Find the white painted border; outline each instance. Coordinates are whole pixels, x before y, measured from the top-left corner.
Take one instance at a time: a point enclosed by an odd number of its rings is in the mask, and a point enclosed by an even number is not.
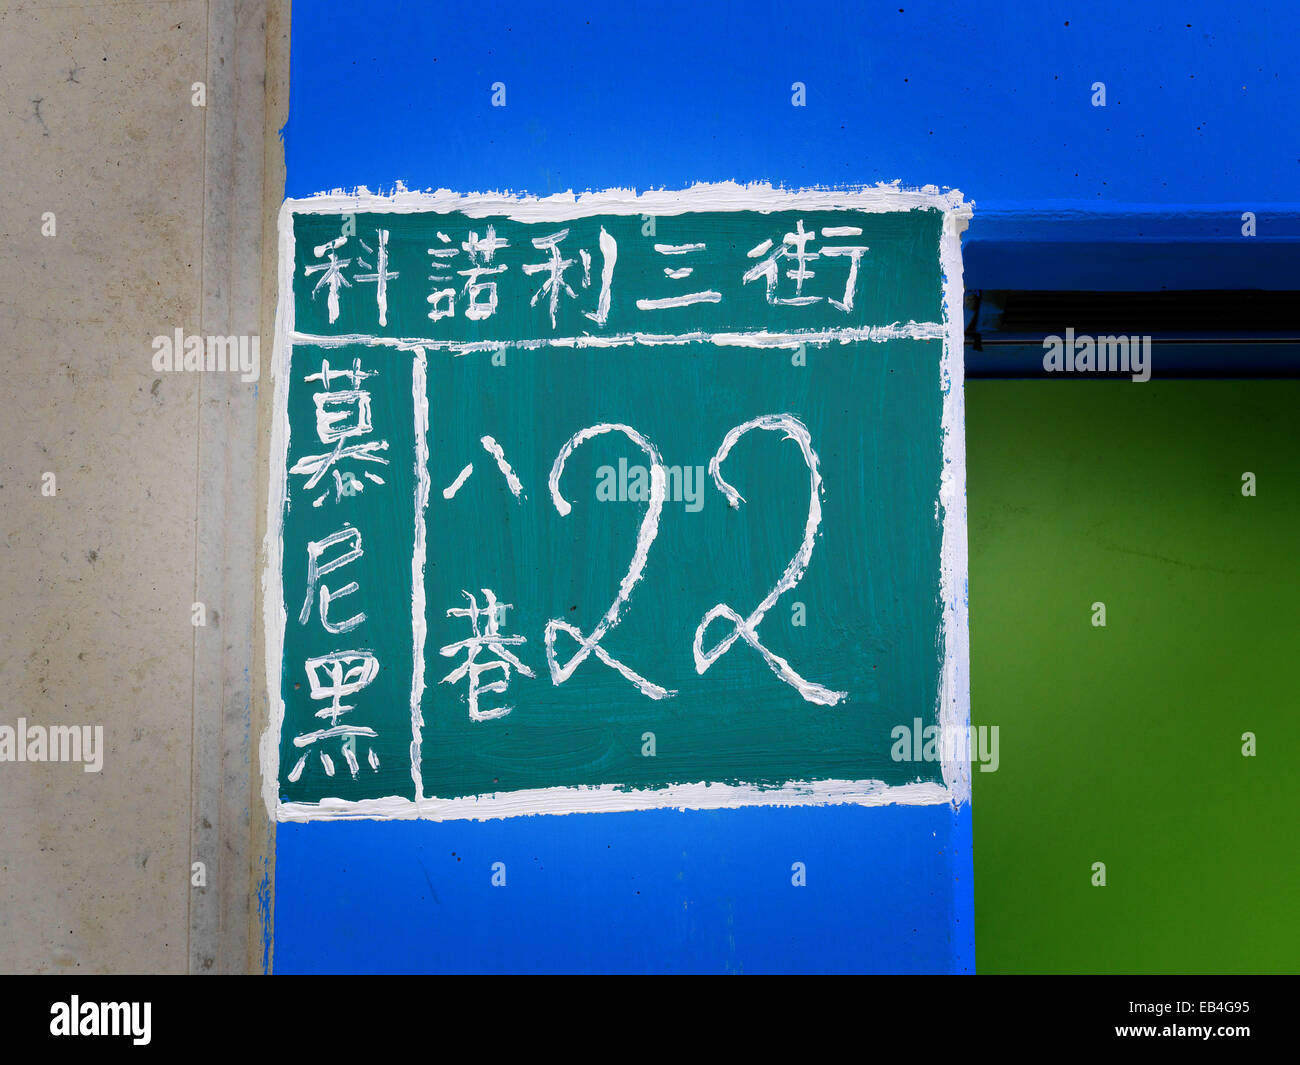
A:
[[[448,799],[426,797],[418,803],[399,797],[352,801],[325,799],[318,803],[281,803],[278,813],[279,821],[346,820],[369,819],[486,820],[516,816],[627,811],[639,809],[717,809],[759,805],[788,807],[814,805],[936,805],[952,801],[948,788],[933,782],[891,786],[875,781],[824,780],[811,782],[788,782],[779,788],[759,789],[752,786],[702,783],[675,785],[660,789],[623,789],[616,785],[553,787]]]
[[[579,336],[512,340],[458,341],[442,339],[373,337],[363,334],[324,335],[295,332],[289,337],[290,343],[334,347],[362,344],[369,346],[387,346],[402,350],[427,349],[446,350],[456,355],[498,350],[538,350],[548,348],[611,348],[638,345],[647,346],[680,345],[705,342],[720,346],[738,346],[760,348],[796,348],[800,345],[863,342],[880,342],[899,339],[945,339],[947,334],[945,322],[909,322],[882,326],[800,330],[776,333],[766,331],[668,334],[641,332],[605,335],[584,334]]]
[[[429,420],[427,385],[427,359],[425,349],[416,347],[414,351],[412,377],[415,441],[414,537],[413,541],[412,580],[413,673],[410,705],[411,717],[411,773],[416,796],[424,795],[419,755],[421,749],[423,720],[420,707],[425,686],[426,602],[424,584],[426,560],[426,513],[430,492],[428,436]]]
[[[912,191],[895,183],[866,188],[790,190],[728,182],[696,185],[681,191],[566,193],[540,198],[499,193],[410,192],[400,187],[392,196],[376,196],[363,189],[284,201],[279,218],[279,297],[272,365],[274,395],[263,599],[270,720],[260,744],[263,796],[269,815],[280,821],[379,819],[487,819],[526,815],[658,809],[713,809],[745,806],[959,804],[970,800],[970,761],[959,753],[942,761],[943,785],[831,780],[788,783],[779,788],[699,783],[656,789],[625,789],[615,785],[546,788],[451,799],[424,796],[416,756],[420,739],[419,693],[423,687],[423,619],[418,619],[412,692],[412,759],[417,801],[396,797],[360,801],[278,802],[279,742],[285,712],[281,672],[286,614],[283,598],[283,511],[287,489],[289,351],[293,343],[364,343],[412,350],[417,355],[412,379],[419,381],[427,348],[448,349],[458,354],[505,344],[467,345],[422,338],[316,337],[296,332],[293,306],[294,214],[459,212],[471,217],[502,215],[521,222],[555,222],[593,215],[672,215],[704,211],[851,210],[876,214],[931,207],[944,213],[939,251],[943,277],[943,321],[800,333],[648,334],[510,342],[510,346],[604,346],[706,342],[756,347],[791,347],[799,344],[886,340],[901,337],[944,339],[941,363],[943,462],[940,487],[942,631],[944,655],[939,681],[938,716],[943,752],[956,748],[946,737],[965,734],[969,720],[962,273],[960,235],[973,211],[959,193],[928,186]],[[416,547],[412,563],[413,580],[424,570],[423,501],[428,499],[427,468],[418,457],[428,422],[427,399],[416,407],[417,466]]]

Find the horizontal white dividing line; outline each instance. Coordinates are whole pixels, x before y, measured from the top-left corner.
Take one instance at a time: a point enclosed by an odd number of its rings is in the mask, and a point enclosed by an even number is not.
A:
[[[277,815],[278,821],[354,820],[369,819],[485,820],[546,814],[601,813],[659,809],[720,809],[756,806],[781,807],[849,804],[867,806],[914,805],[940,805],[954,801],[951,791],[939,783],[924,783],[890,786],[880,781],[827,780],[811,782],[789,782],[779,788],[764,789],[755,786],[706,783],[676,785],[664,788],[630,790],[614,785],[540,788],[451,799],[424,798],[418,803],[398,796],[364,800],[323,799],[318,803],[292,802],[279,804]]]
[[[638,345],[647,346],[702,344],[759,348],[797,348],[802,345],[823,345],[902,340],[943,340],[948,329],[943,323],[910,321],[891,325],[774,333],[765,331],[741,332],[662,334],[639,332],[602,336],[586,335],[565,337],[469,342],[423,338],[396,338],[357,334],[329,336],[292,332],[290,343],[332,347],[351,345],[386,346],[402,349],[422,348],[449,351],[457,356],[480,351],[513,350],[536,350],[548,348],[612,348]]]

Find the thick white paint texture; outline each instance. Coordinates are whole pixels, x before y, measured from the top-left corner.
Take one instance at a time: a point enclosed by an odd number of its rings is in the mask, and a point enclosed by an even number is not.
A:
[[[505,645],[518,645],[526,642],[523,636],[507,636],[498,632],[497,620],[501,613],[512,605],[498,602],[493,591],[485,588],[483,592],[486,598],[485,607],[479,608],[475,595],[463,589],[462,594],[470,606],[463,608],[451,608],[446,611],[447,617],[465,617],[471,622],[472,633],[470,637],[442,647],[439,652],[443,657],[455,657],[464,652],[467,659],[439,682],[455,684],[464,678],[469,678],[468,712],[470,720],[480,722],[494,720],[509,715],[513,709],[510,705],[484,709],[479,706],[479,695],[504,693],[508,687],[511,668],[527,677],[535,677],[533,671],[507,649]],[[496,657],[486,662],[476,662],[477,652],[483,649],[491,651]],[[501,675],[489,682],[483,682],[480,677],[500,669]],[[480,621],[486,617],[486,631],[480,628]]]
[[[848,693],[832,691],[799,675],[786,660],[770,651],[759,642],[756,629],[781,595],[794,589],[807,570],[821,518],[822,483],[817,455],[812,448],[809,430],[800,420],[789,414],[763,416],[737,426],[727,433],[718,451],[710,461],[709,470],[717,486],[734,509],[744,502],[743,497],[721,476],[721,466],[742,436],[755,429],[780,432],[798,445],[810,473],[809,510],[801,545],[775,586],[746,619],[721,602],[706,612],[695,633],[693,651],[697,672],[702,674],[741,637],[760,654],[778,677],[796,689],[805,700],[824,706],[834,705],[846,698]],[[720,617],[732,622],[732,631],[708,652],[703,649],[703,638],[710,624]]]
[[[613,275],[617,257],[617,244],[613,237],[602,226],[599,237],[599,244],[603,259],[601,286],[596,312],[583,312],[588,318],[603,326],[607,319],[611,303]]]
[[[522,351],[562,348],[578,349],[641,346],[678,346],[703,343],[735,347],[796,349],[806,345],[850,344],[856,342],[882,342],[902,339],[947,340],[948,329],[941,323],[919,323],[911,321],[883,326],[855,327],[776,333],[766,331],[666,334],[639,332],[603,336],[587,335],[568,337],[529,338],[520,340],[463,342],[423,338],[374,337],[362,334],[350,334],[331,336],[293,332],[287,340],[295,344],[307,343],[323,347],[339,347],[359,344],[409,350],[416,347],[448,351],[458,356],[481,352],[517,350]]]
[[[503,448],[493,437],[486,435],[481,438],[481,444],[494,459],[499,469],[506,479],[508,487],[516,499],[520,499],[522,495],[522,484],[509,463],[506,459]]]
[[[777,788],[756,789],[751,786],[701,782],[669,786],[661,789],[623,790],[617,785],[544,788],[450,799],[426,797],[417,803],[398,796],[354,802],[327,798],[318,803],[283,803],[278,808],[279,821],[388,819],[483,820],[543,814],[610,813],[648,809],[722,809],[756,805],[786,807],[847,804],[867,806],[912,805],[936,805],[952,802],[950,790],[936,783],[923,783],[889,786],[877,781],[820,780],[788,782]]]
[[[481,351],[709,344],[763,349],[911,339],[942,339],[943,463],[937,508],[942,522],[940,584],[943,603],[938,717],[942,734],[966,729],[969,720],[966,527],[960,235],[973,212],[960,193],[931,186],[907,190],[898,183],[855,189],[784,190],[767,185],[721,182],[676,191],[565,193],[539,198],[499,193],[411,192],[400,186],[391,196],[377,196],[364,189],[286,201],[280,213],[280,293],[272,368],[274,395],[264,573],[262,584],[269,723],[259,743],[264,797],[269,815],[284,821],[375,818],[486,819],[543,813],[554,814],[660,808],[707,809],[754,805],[784,806],[850,803],[860,805],[965,803],[970,795],[970,763],[959,753],[942,761],[943,784],[886,785],[879,781],[826,780],[791,782],[777,788],[698,782],[657,789],[624,789],[614,785],[551,788],[451,799],[425,796],[419,770],[421,727],[419,705],[424,686],[424,513],[428,498],[428,403],[424,380],[427,350],[463,355]],[[292,297],[295,250],[292,221],[295,214],[458,212],[472,218],[508,217],[524,223],[561,223],[591,215],[672,216],[695,212],[821,210],[887,213],[921,208],[940,210],[944,217],[938,253],[943,276],[943,322],[896,323],[839,329],[668,334],[652,332],[464,343],[429,338],[321,337],[296,332]],[[319,803],[279,803],[279,738],[283,727],[282,654],[286,616],[281,578],[283,562],[283,514],[289,505],[285,464],[290,440],[287,368],[291,346],[302,341],[329,347],[357,344],[414,352],[413,383],[417,424],[416,551],[412,560],[414,648],[411,761],[416,801],[395,797],[354,802],[326,798]],[[618,613],[638,579],[657,526],[654,492],[662,505],[665,472],[652,453],[652,502],[638,536],[637,552],[612,606],[590,637],[566,628],[579,643],[581,659],[591,654],[635,681],[651,684],[607,657],[596,641],[617,623]],[[605,324],[617,246],[602,228],[602,294],[591,320]],[[562,516],[572,508],[558,492],[558,472],[552,469],[551,497]],[[858,226],[827,228],[827,236],[859,236]],[[740,618],[722,614],[735,625],[730,641],[742,636]],[[749,252],[756,259],[771,249],[770,240]],[[464,484],[468,466],[443,496]]]
[[[426,524],[425,517],[430,491],[428,436],[429,420],[427,385],[427,357],[423,348],[415,348],[412,372],[412,391],[415,416],[415,432],[414,547],[412,561],[412,601],[413,667],[410,705],[411,725],[410,766],[416,797],[423,794],[420,758],[422,727],[421,702],[425,686],[426,602],[424,584],[426,557]],[[377,759],[372,750],[372,766],[377,769]]]
[[[568,458],[576,448],[588,439],[611,432],[621,432],[642,450],[649,460],[651,481],[649,505],[639,528],[635,551],[629,568],[622,580],[615,600],[589,636],[584,636],[578,628],[562,619],[550,619],[545,628],[545,647],[553,683],[558,684],[565,682],[581,662],[594,653],[601,662],[617,671],[651,699],[663,699],[675,693],[649,681],[609,655],[600,644],[607,631],[617,625],[621,610],[641,576],[652,544],[656,536],[666,494],[667,472],[657,449],[637,431],[626,425],[601,423],[579,431],[560,450],[550,472],[548,483],[554,505],[562,517],[570,514],[572,507],[559,491],[559,482]],[[566,665],[561,666],[556,657],[554,644],[556,631],[563,631],[579,642],[579,649]]]
[[[473,471],[473,465],[470,463],[465,465],[453,482],[446,488],[442,492],[443,498],[449,500],[453,498],[466,481]]]

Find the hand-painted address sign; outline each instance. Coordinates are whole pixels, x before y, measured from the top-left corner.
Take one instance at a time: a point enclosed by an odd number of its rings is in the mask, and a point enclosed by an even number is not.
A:
[[[284,204],[265,620],[272,722],[262,749],[267,802],[277,817],[469,817],[673,806],[961,801],[968,785],[964,752],[951,743],[926,742],[934,757],[900,760],[891,733],[900,725],[949,741],[967,726],[960,231],[970,213],[958,194],[895,189],[791,192],[726,184],[679,191],[529,198],[427,194],[324,196]]]

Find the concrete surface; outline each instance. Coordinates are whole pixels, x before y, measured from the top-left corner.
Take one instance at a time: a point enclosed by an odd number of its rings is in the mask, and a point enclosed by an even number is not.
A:
[[[284,90],[288,4],[130,0],[103,4],[0,3],[0,456],[0,693],[0,724],[103,725],[103,771],[89,774],[78,764],[0,762],[0,972],[144,972],[235,971],[262,966],[256,889],[264,873],[268,828],[254,797],[249,758],[257,496],[257,387],[229,374],[155,372],[151,340],[179,328],[190,334],[270,333],[263,320],[263,224],[279,202],[276,123],[265,121],[267,102]],[[206,864],[206,886],[191,886],[193,862]],[[191,103],[196,81],[206,83],[206,107]],[[207,625],[192,625],[194,602],[205,603]],[[44,212],[55,214],[56,235],[41,235]],[[52,472],[57,494],[41,494]]]

